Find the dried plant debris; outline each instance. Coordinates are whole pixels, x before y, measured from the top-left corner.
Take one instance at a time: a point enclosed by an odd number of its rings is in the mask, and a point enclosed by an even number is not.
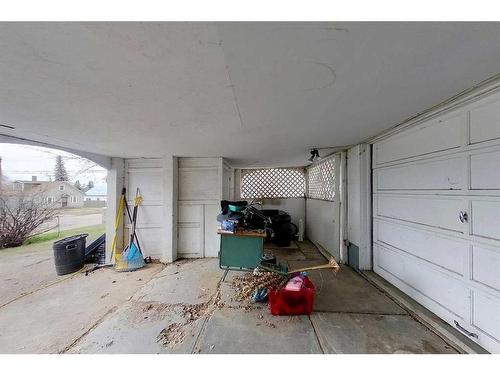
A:
[[[235,296],[235,301],[244,301],[249,300],[256,290],[264,288],[272,289],[274,288],[278,289],[285,285],[288,280],[288,276],[286,276],[272,272],[260,271],[253,274],[233,277],[232,286],[236,291]]]
[[[275,329],[276,327],[276,325],[275,324],[268,321],[265,321],[266,325],[271,328]]]
[[[175,311],[180,310],[180,314],[185,321],[181,323],[173,323],[171,324],[160,332],[157,338],[157,342],[161,343],[164,346],[171,348],[183,342],[186,335],[184,328],[194,322],[200,319],[211,315],[215,309],[223,306],[220,300],[220,282],[217,287],[217,291],[208,302],[191,305],[181,303],[173,305],[169,305],[171,310]],[[153,307],[146,311],[151,311],[154,307]]]
[[[172,348],[179,344],[183,342],[185,337],[185,332],[182,324],[177,323],[173,323],[159,333],[157,337],[157,342],[163,345],[163,346]]]
[[[131,309],[133,313],[131,316],[131,321],[136,323],[140,323],[145,320],[152,321],[161,320],[166,318],[173,311],[180,308],[174,304],[167,304],[155,302],[134,302]]]
[[[186,320],[186,325],[201,318],[209,314],[213,310],[210,302],[205,303],[192,305],[183,305],[183,315]]]

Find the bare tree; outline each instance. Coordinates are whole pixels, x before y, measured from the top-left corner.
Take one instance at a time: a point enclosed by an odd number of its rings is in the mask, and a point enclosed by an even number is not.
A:
[[[50,230],[50,228],[41,229],[43,224],[53,219],[56,215],[55,204],[46,203],[42,193],[37,193],[33,194],[26,194],[11,196],[10,197],[4,196],[0,196],[0,248],[16,247],[22,245],[24,241],[33,236]]]
[[[74,184],[74,185],[78,190],[83,191],[84,191],[84,187],[81,184],[79,180],[76,180]]]

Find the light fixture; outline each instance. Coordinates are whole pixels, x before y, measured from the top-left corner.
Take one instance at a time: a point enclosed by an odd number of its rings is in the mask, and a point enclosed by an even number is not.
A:
[[[313,149],[310,151],[311,155],[308,159],[309,163],[310,161],[311,163],[320,158],[318,149]]]

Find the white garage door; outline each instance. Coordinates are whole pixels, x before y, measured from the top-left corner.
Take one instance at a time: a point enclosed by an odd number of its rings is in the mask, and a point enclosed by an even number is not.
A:
[[[500,94],[493,94],[375,143],[373,149],[373,236],[374,268],[376,272],[491,352],[500,352]]]

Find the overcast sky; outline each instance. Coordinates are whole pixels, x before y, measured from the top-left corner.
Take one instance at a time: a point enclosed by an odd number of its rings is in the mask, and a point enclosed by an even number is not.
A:
[[[53,176],[56,155],[62,155],[68,175],[72,182],[79,180],[83,184],[91,180],[95,182],[105,182],[106,172],[104,168],[97,166],[91,167],[91,162],[68,153],[58,150],[32,146],[0,143],[0,156],[2,159],[2,174],[13,180],[30,179],[35,174],[39,180],[50,180]]]

